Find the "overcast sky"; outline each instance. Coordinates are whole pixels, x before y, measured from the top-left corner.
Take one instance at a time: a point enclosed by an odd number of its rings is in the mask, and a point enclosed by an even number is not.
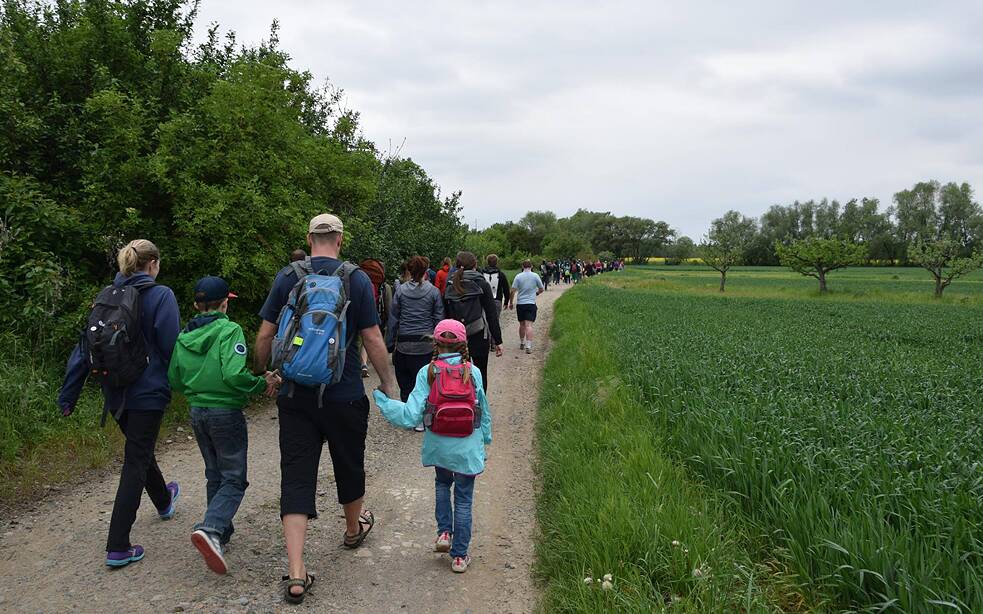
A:
[[[571,2],[460,2],[344,2],[301,0],[203,0],[198,27],[217,22],[251,44],[267,37],[271,20],[279,18],[281,47],[293,56],[293,65],[346,90],[346,104],[361,113],[363,132],[383,150],[406,141],[401,152],[422,164],[447,193],[462,189],[465,219],[480,226],[519,217],[529,209],[549,209],[562,216],[581,208],[662,219],[697,240],[711,220],[731,208],[756,216],[772,204],[817,198],[879,197],[885,207],[894,192],[922,179],[968,181],[983,189],[983,2],[828,1],[824,2]]]

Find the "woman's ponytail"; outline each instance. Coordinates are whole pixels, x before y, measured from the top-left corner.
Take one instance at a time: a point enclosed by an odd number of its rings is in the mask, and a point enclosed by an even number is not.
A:
[[[454,288],[458,294],[462,293],[461,286],[464,271],[476,269],[477,263],[477,259],[473,253],[466,251],[462,251],[457,254],[455,266],[456,270],[452,279]]]
[[[119,250],[117,257],[117,263],[122,274],[128,276],[145,269],[148,264],[155,260],[159,260],[160,254],[156,245],[148,240],[142,239],[138,239],[130,242]]]

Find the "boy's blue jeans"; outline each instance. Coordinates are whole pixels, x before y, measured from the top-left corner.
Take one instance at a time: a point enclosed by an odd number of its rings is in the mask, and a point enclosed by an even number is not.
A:
[[[453,535],[450,553],[451,557],[463,557],[467,555],[471,536],[473,491],[474,487],[475,476],[461,474],[452,472],[436,466],[436,475],[435,479],[436,497],[435,515],[438,527],[438,535],[446,531]],[[452,484],[454,489],[454,501],[452,507],[451,498],[451,490]]]
[[[191,407],[192,424],[200,451],[204,460],[207,485],[207,509],[204,521],[195,525],[194,530],[200,529],[217,536],[222,544],[228,543],[234,531],[232,520],[239,507],[248,484],[246,479],[248,442],[246,422],[241,409]]]

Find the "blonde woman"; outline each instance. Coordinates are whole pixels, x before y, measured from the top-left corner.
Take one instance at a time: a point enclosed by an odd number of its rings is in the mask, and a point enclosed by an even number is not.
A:
[[[151,241],[140,239],[130,242],[118,252],[117,261],[120,270],[113,282],[98,295],[82,338],[70,356],[58,402],[63,415],[68,416],[73,412],[85,381],[90,374],[99,378],[104,396],[104,413],[112,413],[125,437],[124,458],[109,529],[106,566],[122,567],[144,558],[144,548],[130,543],[130,535],[142,494],[145,489],[162,520],[173,518],[180,490],[176,482],[166,483],[155,459],[154,450],[164,411],[171,397],[167,374],[172,351],[180,329],[178,305],[172,290],[155,282],[161,267],[159,250]]]

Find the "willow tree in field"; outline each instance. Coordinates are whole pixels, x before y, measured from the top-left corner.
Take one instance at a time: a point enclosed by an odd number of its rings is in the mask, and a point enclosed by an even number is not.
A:
[[[826,277],[829,272],[862,262],[866,250],[863,245],[840,239],[827,239],[816,237],[810,237],[785,244],[776,241],[775,250],[781,264],[803,275],[816,278],[819,282],[819,289],[822,294],[827,291]]]
[[[919,241],[909,249],[909,260],[927,270],[932,274],[935,280],[935,288],[934,295],[937,299],[942,297],[944,289],[950,285],[952,281],[979,268],[983,268],[983,252],[978,251],[967,257],[958,256],[963,249],[958,242],[948,239],[942,239],[934,241]]]
[[[745,249],[752,240],[757,230],[755,219],[743,216],[739,212],[731,210],[727,212],[724,216],[712,221],[710,230],[700,246],[701,261],[708,266],[721,274],[719,291],[724,293],[727,274],[731,267],[739,265],[743,262]]]

